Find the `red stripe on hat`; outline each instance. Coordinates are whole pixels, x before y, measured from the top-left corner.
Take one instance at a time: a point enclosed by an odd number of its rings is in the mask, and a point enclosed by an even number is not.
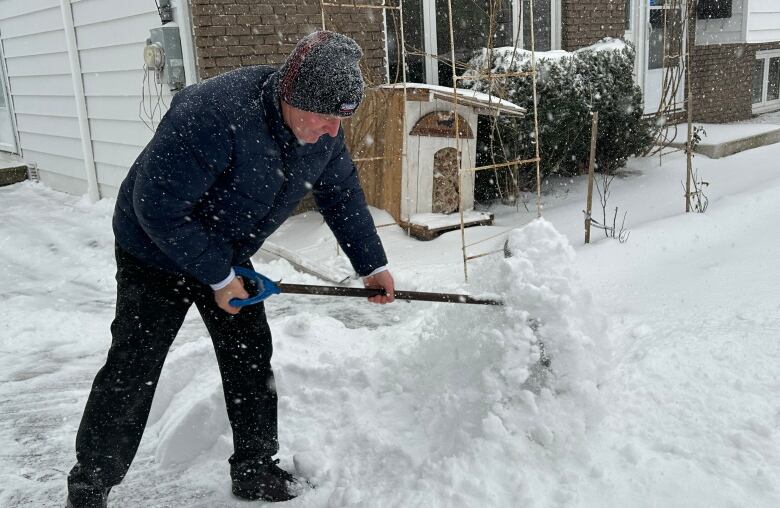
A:
[[[299,74],[303,61],[308,53],[331,37],[331,34],[325,31],[316,33],[306,44],[298,45],[288,60],[286,72],[282,77],[280,85],[280,90],[282,99],[289,103],[292,93],[293,86]]]

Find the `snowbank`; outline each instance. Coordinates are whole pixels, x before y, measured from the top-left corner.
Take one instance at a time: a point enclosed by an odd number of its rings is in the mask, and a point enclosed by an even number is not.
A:
[[[519,493],[531,494],[536,487],[531,478],[551,474],[559,457],[580,449],[588,431],[600,420],[599,372],[609,357],[605,322],[594,309],[588,293],[578,286],[572,246],[547,222],[540,219],[509,236],[510,258],[486,260],[475,272],[472,292],[504,298],[504,308],[441,305],[413,320],[380,332],[379,340],[367,341],[367,328],[349,329],[336,319],[304,313],[287,315],[272,322],[276,345],[275,366],[280,394],[280,427],[283,457],[294,454],[292,465],[318,487],[303,496],[305,505],[483,506],[486,498],[504,506],[516,505]],[[229,454],[230,434],[214,362],[206,345],[192,345],[174,350],[163,374],[151,420],[158,436],[157,459],[163,468],[190,469]],[[539,364],[542,346],[550,360],[549,369]]]

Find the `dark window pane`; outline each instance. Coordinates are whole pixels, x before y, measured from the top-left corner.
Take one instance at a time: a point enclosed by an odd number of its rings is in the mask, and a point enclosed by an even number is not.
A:
[[[407,82],[425,82],[424,59],[422,55],[424,51],[424,31],[421,0],[404,0],[404,37],[406,44]],[[388,53],[390,82],[400,82],[404,78],[401,69],[400,26],[398,22],[398,10],[388,10],[387,20],[388,24]]]
[[[780,57],[775,57],[769,59],[769,71],[767,93],[767,101],[777,100],[780,99]]]
[[[650,31],[648,35],[649,58],[648,69],[658,69],[663,67],[663,27],[664,23],[662,10],[650,10]]]
[[[680,9],[654,9],[650,11],[649,55],[648,69],[662,69],[665,63],[667,68],[679,65],[682,49],[682,23]]]
[[[625,30],[631,30],[632,21],[631,16],[632,18],[632,0],[625,0]]]
[[[474,56],[475,52],[489,45],[489,40],[492,36],[491,47],[512,46],[512,35],[511,0],[451,0],[453,29],[455,40],[455,60],[458,74],[462,74],[465,64]],[[449,14],[447,0],[436,0],[436,21],[439,75],[439,85],[452,86],[452,77]],[[491,28],[491,18],[494,22]]]
[[[697,6],[697,19],[715,19],[730,18],[732,15],[732,0],[699,0]]]
[[[552,49],[551,30],[551,4],[552,0],[535,0],[533,5],[534,13],[534,21],[535,51],[549,51]],[[523,36],[523,48],[531,50],[530,9],[530,2],[527,0],[523,0],[523,23],[524,27]]]
[[[763,93],[764,73],[765,59],[758,59],[754,61],[752,80],[752,103],[755,104],[763,102]]]

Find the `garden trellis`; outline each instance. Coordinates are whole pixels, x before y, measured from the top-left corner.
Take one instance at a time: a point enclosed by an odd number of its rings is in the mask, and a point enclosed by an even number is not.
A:
[[[692,157],[694,141],[691,53],[695,43],[695,21],[698,8],[698,0],[667,0],[663,7],[663,50],[662,63],[664,70],[662,85],[661,100],[657,111],[653,113],[657,129],[654,147],[648,155],[659,154],[659,162],[664,155],[678,150],[668,150],[669,146],[676,138],[678,134],[677,124],[671,121],[679,114],[681,105],[685,110],[687,127],[686,142],[683,149],[687,156],[685,188],[685,200],[686,212],[691,212],[691,198],[701,192],[694,181]],[[681,92],[684,98],[678,102],[678,96]],[[681,88],[684,81],[686,87]]]
[[[527,0],[529,9],[530,45],[531,67],[530,71],[498,73],[491,72],[489,57],[484,69],[466,76],[458,74],[455,55],[455,33],[453,19],[452,0],[447,0],[447,26],[449,33],[450,66],[452,81],[452,105],[451,110],[455,125],[456,165],[458,169],[458,189],[463,189],[465,175],[474,176],[478,171],[495,170],[502,168],[519,168],[524,166],[533,165],[535,170],[537,215],[541,217],[541,168],[538,111],[535,22],[534,17],[534,0]],[[490,81],[503,78],[521,76],[530,77],[532,81],[533,97],[533,119],[535,152],[533,157],[505,162],[469,167],[462,167],[462,143],[458,105],[466,100],[461,97],[458,86],[460,82],[478,79]],[[326,10],[333,8],[373,9],[382,11],[384,16],[388,13],[397,14],[399,20],[398,41],[404,106],[402,123],[404,135],[408,132],[406,112],[406,103],[408,99],[407,84],[407,55],[403,13],[403,0],[390,0],[332,1],[320,0],[322,18],[322,29],[327,29]],[[508,230],[484,239],[472,243],[466,244],[464,212],[464,192],[459,192],[460,234],[464,276],[468,281],[468,262],[481,257],[498,253],[503,253],[503,249],[469,255],[469,248],[508,234]],[[489,10],[489,31],[486,44],[489,53],[493,47],[493,28],[496,24],[496,8],[502,0],[489,0],[491,8]],[[523,26],[524,26],[522,3],[519,12],[519,28],[513,36],[513,58],[518,49]],[[356,164],[372,162],[385,158],[385,156],[373,156],[365,158],[357,157],[353,159]],[[491,129],[495,129],[500,107],[491,108]],[[405,144],[400,154],[391,156],[408,160],[410,155]],[[425,55],[432,58],[439,59],[437,55]],[[412,183],[407,177],[407,187]],[[377,227],[387,226],[392,224],[384,224]]]

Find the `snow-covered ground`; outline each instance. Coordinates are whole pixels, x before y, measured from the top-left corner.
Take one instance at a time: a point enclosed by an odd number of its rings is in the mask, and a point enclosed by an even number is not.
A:
[[[683,214],[684,156],[632,160],[624,175],[614,180],[609,206],[628,212],[629,242],[621,244],[594,231],[595,244],[582,246],[583,180],[546,182],[544,220],[534,221],[535,211],[498,207],[496,226],[469,231],[473,240],[526,224],[508,235],[513,257],[487,256],[470,265],[470,284],[463,283],[459,231],[427,243],[408,240],[395,228],[381,228],[399,288],[500,295],[508,304],[503,308],[401,302],[380,308],[355,300],[280,295],[266,302],[275,342],[282,464],[308,477],[317,487],[287,505],[303,507],[754,507],[780,507],[780,170],[780,144],[717,159],[695,158],[700,177],[710,182],[707,214]],[[94,204],[27,182],[0,190],[0,507],[62,506],[65,494],[65,476],[73,461],[73,441],[88,390],[108,348],[115,289],[110,200]],[[187,319],[164,368],[146,434],[127,479],[111,493],[110,505],[122,507],[252,507],[231,497],[227,463],[231,442],[216,363],[205,329],[194,311]],[[283,261],[257,259],[257,269],[287,282],[320,282]],[[538,367],[540,342],[551,361],[550,372]]]

